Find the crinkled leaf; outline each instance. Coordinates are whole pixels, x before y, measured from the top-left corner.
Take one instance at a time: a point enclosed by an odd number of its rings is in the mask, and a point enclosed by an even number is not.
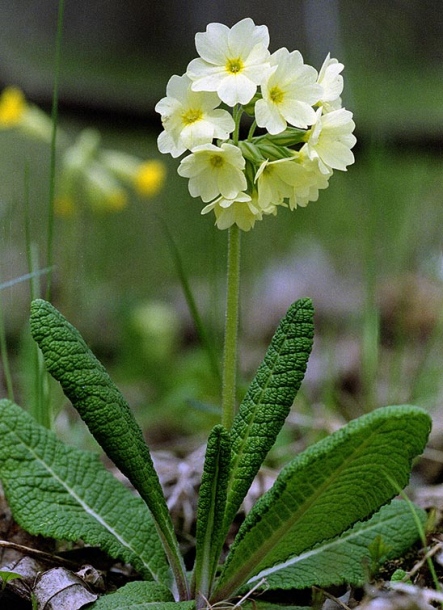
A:
[[[396,500],[384,506],[367,521],[359,522],[340,536],[320,543],[310,550],[264,570],[252,578],[247,584],[249,589],[265,578],[267,589],[280,589],[305,588],[315,585],[323,587],[345,583],[358,586],[363,584],[367,579],[372,560],[370,549],[372,544],[379,538],[386,551],[378,560],[379,566],[386,561],[400,556],[406,551],[419,539],[420,533],[417,527],[416,518],[424,525],[427,517],[425,511],[402,500]]]
[[[22,409],[8,400],[0,400],[0,476],[8,502],[15,518],[22,527],[33,534],[40,534],[57,539],[76,540],[82,539],[89,544],[99,546],[112,557],[120,558],[134,566],[145,577],[165,583],[170,583],[170,574],[162,545],[152,518],[143,501],[135,496],[109,473],[94,454],[69,447],[58,440],[52,432],[36,423],[34,419]]]
[[[208,440],[204,467],[200,489],[197,514],[196,539],[196,557],[193,581],[196,593],[207,597],[215,574],[224,539],[222,528],[226,499],[226,491],[229,472],[230,454],[230,443],[229,434],[223,426],[217,425],[212,430]]]
[[[367,518],[396,495],[408,483],[412,459],[423,452],[431,426],[430,416],[420,408],[409,406],[395,406],[382,408],[351,422],[340,430],[304,451],[283,469],[272,488],[258,501],[243,523],[228,556],[212,601],[228,598],[253,576],[266,569],[311,549],[314,545],[337,536],[359,521]]]
[[[164,587],[156,583],[148,582],[137,582],[129,583],[122,587],[116,592],[102,597],[89,607],[92,610],[192,610],[196,607],[194,602],[174,602],[170,592]]]
[[[151,511],[156,523],[177,582],[181,595],[187,596],[187,587],[183,564],[173,526],[159,480],[151,459],[150,451],[144,439],[143,434],[123,396],[110,378],[102,364],[96,359],[77,330],[49,303],[41,299],[32,301],[30,322],[32,335],[42,351],[48,371],[61,385],[63,390],[106,453],[133,484]]]
[[[254,378],[234,420],[231,431],[232,445],[232,456],[225,525],[225,530],[229,527],[265,457],[273,445],[282,427],[303,379],[312,347],[314,331],[313,322],[313,308],[311,300],[306,298],[299,300],[292,305],[280,323],[271,342],[264,359]]]

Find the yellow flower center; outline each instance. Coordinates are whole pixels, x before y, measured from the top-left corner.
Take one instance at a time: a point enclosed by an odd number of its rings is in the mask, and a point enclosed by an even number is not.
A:
[[[198,109],[189,109],[181,115],[182,120],[183,122],[186,126],[194,123],[202,119],[203,118],[203,114],[202,110],[197,108]]]
[[[222,156],[220,155],[214,155],[210,157],[210,162],[213,168],[219,168],[223,165],[224,161]]]
[[[269,95],[273,103],[278,104],[282,103],[284,98],[284,91],[282,91],[277,85],[270,90]]]
[[[26,103],[25,98],[21,90],[15,87],[6,87],[0,97],[0,127],[11,127],[19,123],[26,109]]]
[[[227,61],[226,68],[227,72],[231,74],[235,75],[242,71],[244,69],[244,65],[241,59],[239,58],[234,58],[236,59],[231,59]]]

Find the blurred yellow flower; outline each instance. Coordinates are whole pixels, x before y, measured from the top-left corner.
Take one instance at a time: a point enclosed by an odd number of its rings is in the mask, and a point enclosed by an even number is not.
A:
[[[19,125],[23,117],[27,107],[25,97],[23,93],[19,88],[12,86],[7,86],[0,95],[0,128],[10,128]]]
[[[163,187],[166,176],[166,170],[165,166],[161,161],[155,160],[149,160],[140,164],[134,177],[134,183],[137,193],[142,196],[149,197],[155,196]]]
[[[128,202],[128,198],[127,194],[111,173],[97,163],[93,163],[84,171],[84,188],[92,209],[97,211],[110,212],[119,212],[127,206]]]
[[[107,210],[111,212],[118,212],[125,208],[128,204],[128,200],[126,192],[122,189],[118,189],[109,193],[103,201],[104,207]]]
[[[18,87],[12,86],[7,86],[0,95],[0,129],[5,129],[18,128],[22,133],[45,142],[49,143],[52,137],[53,127],[51,118],[36,106],[28,103],[23,93]]]
[[[76,140],[65,152],[61,161],[62,170],[61,171],[59,193],[55,203],[55,212],[65,218],[73,215],[86,202],[94,212],[118,212],[124,209],[128,203],[128,194],[121,179],[109,164],[105,163],[100,150],[100,134],[94,129],[84,129],[79,135]]]
[[[143,161],[133,155],[118,151],[110,150],[105,150],[101,152],[100,159],[101,163],[116,177],[120,180],[131,186],[136,190],[137,194],[143,197],[153,197],[163,188],[166,176],[166,168],[162,161],[152,160]]]
[[[68,218],[74,216],[76,213],[76,207],[73,198],[67,195],[62,195],[54,199],[54,210],[55,214],[61,217]]]

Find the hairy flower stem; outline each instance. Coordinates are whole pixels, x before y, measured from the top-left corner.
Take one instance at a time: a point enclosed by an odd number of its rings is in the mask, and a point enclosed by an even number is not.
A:
[[[225,428],[229,430],[231,428],[236,409],[236,383],[239,304],[240,262],[240,253],[241,233],[238,226],[234,225],[229,229],[228,250],[227,275],[227,288],[223,366],[222,401],[222,423]]]
[[[240,125],[241,117],[243,113],[243,109],[241,105],[237,104],[234,108],[233,112],[233,116],[235,124],[235,127],[232,136],[232,140],[235,145],[238,145],[239,139]]]

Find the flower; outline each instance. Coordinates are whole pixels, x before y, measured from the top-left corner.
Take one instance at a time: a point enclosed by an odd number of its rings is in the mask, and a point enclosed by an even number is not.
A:
[[[284,131],[288,123],[296,127],[305,128],[315,123],[315,112],[312,105],[318,102],[321,96],[322,89],[317,82],[317,71],[312,67],[304,64],[302,56],[299,51],[290,52],[285,48],[281,48],[272,55],[270,59],[273,70],[265,76],[261,83],[261,91],[264,98],[257,101],[255,107],[255,115],[258,127],[265,127],[270,134],[277,134]]]
[[[140,196],[145,197],[154,197],[163,187],[166,175],[166,170],[165,166],[161,161],[155,160],[151,160],[143,161],[133,155],[113,150],[104,150],[99,157],[100,162],[120,180],[133,187]]]
[[[195,41],[199,56],[188,63],[186,75],[172,77],[168,83],[167,94],[156,106],[164,128],[158,139],[159,150],[178,158],[186,149],[191,152],[179,163],[178,174],[189,179],[188,189],[192,197],[200,197],[205,204],[202,215],[214,211],[217,228],[224,229],[235,225],[247,232],[265,215],[276,215],[280,207],[295,209],[318,199],[319,191],[327,187],[334,169],[344,170],[355,160],[351,150],[356,141],[352,113],[342,108],[341,94],[343,89],[342,64],[327,54],[319,73],[311,66],[306,65],[300,52],[281,48],[271,55],[268,50],[269,34],[266,26],[256,26],[252,19],[247,17],[230,28],[220,23],[210,23],[204,32],[197,33]],[[241,117],[246,113],[252,120],[246,140],[240,140]],[[221,102],[230,107],[228,111],[218,108]],[[267,133],[255,134],[257,127],[264,129]]]
[[[55,212],[62,217],[70,217],[77,213],[77,203],[86,201],[95,212],[119,212],[127,206],[128,202],[127,194],[115,177],[106,167],[93,160],[86,165],[74,167],[65,164],[62,171],[60,191],[55,199]]]
[[[163,187],[166,176],[166,169],[163,163],[157,160],[148,160],[140,164],[134,177],[134,185],[137,191],[141,196],[152,197],[158,193]]]
[[[343,78],[340,73],[343,69],[344,65],[334,58],[330,58],[329,52],[319,72],[317,83],[321,85],[323,92],[319,103],[323,106],[324,111],[330,111],[338,109],[341,107],[341,100],[340,96],[343,89]]]
[[[27,107],[25,98],[22,91],[18,87],[9,86],[4,89],[0,97],[0,128],[8,128],[16,126],[20,124]]]
[[[255,181],[257,185],[259,206],[263,210],[267,210],[271,205],[273,206],[282,204],[284,199],[291,195],[293,183],[297,178],[297,173],[302,168],[295,163],[292,158],[285,158],[272,161],[266,160],[261,164],[255,176]]]
[[[235,199],[240,192],[246,189],[247,183],[245,175],[243,171],[245,167],[245,161],[238,147],[228,143],[222,143],[220,147],[212,144],[201,145],[194,148],[192,153],[182,160],[178,169],[179,175],[189,178],[189,191],[192,197],[200,196],[203,202],[208,202],[220,195],[228,199]]]
[[[98,212],[119,212],[127,206],[128,202],[128,198],[125,191],[114,178],[111,173],[97,163],[92,163],[85,169],[84,178],[84,189],[92,209]]]
[[[100,135],[98,131],[86,128],[80,133],[72,145],[67,148],[62,157],[61,162],[60,189],[59,198],[65,201],[77,199],[75,194],[83,190],[84,182],[84,177],[89,166],[97,162],[96,160],[100,145]],[[67,208],[73,207],[69,204],[60,207]]]
[[[284,205],[288,202],[289,209],[293,210],[298,206],[305,207],[309,201],[314,201],[318,199],[319,190],[327,187],[329,178],[332,174],[332,170],[326,174],[322,174],[319,169],[318,160],[312,161],[309,157],[298,152],[294,152],[292,157],[271,161],[267,160],[261,164],[255,176],[258,192],[258,201],[260,209],[267,214],[271,213],[276,214],[278,205]]]
[[[79,135],[75,141],[64,153],[61,160],[61,172],[55,208],[57,213],[62,216],[72,216],[76,209],[78,203],[87,202],[94,211],[103,212],[117,212],[122,210],[129,204],[129,186],[143,197],[150,197],[156,195],[162,187],[165,179],[166,169],[163,163],[157,160],[150,160],[144,161],[130,154],[114,150],[102,150],[100,144],[100,135],[96,130],[84,129]]]
[[[299,206],[305,208],[310,201],[317,201],[319,195],[319,191],[328,187],[329,179],[333,173],[331,169],[328,173],[322,173],[319,168],[318,160],[311,161],[308,156],[298,152],[295,157],[294,162],[298,168],[296,173],[296,178],[293,182],[291,194],[288,198],[289,209],[294,210]]]
[[[324,174],[328,174],[331,169],[336,169],[346,171],[347,166],[354,162],[354,156],[350,149],[356,144],[356,138],[352,133],[355,127],[351,112],[343,108],[322,114],[322,108],[317,109],[317,120],[307,136],[307,140],[301,151],[306,152],[311,160],[317,159],[319,164],[320,171]]]
[[[52,138],[53,127],[51,118],[37,107],[28,103],[22,91],[18,87],[10,86],[5,88],[0,96],[0,129],[17,128],[28,135],[38,139],[49,143]]]
[[[191,150],[196,146],[209,143],[215,138],[227,139],[235,126],[233,118],[226,110],[216,109],[220,104],[220,100],[215,92],[198,92],[191,89],[191,81],[187,75],[179,76],[173,75],[167,84],[166,97],[159,101],[155,107],[156,111],[161,114],[161,118],[164,130],[158,137],[158,146],[161,153],[169,153],[174,157],[178,157],[187,149]]]
[[[235,224],[243,231],[248,231],[254,227],[256,221],[262,219],[262,214],[250,195],[243,193],[239,193],[235,198],[228,199],[222,196],[218,198],[203,208],[200,214],[206,214],[213,210],[216,217],[216,226],[222,230],[229,228]]]
[[[263,73],[269,69],[269,34],[267,26],[256,26],[251,18],[246,18],[234,25],[231,29],[221,23],[212,23],[207,26],[206,32],[196,34],[196,47],[200,57],[191,61],[187,68],[187,74],[192,81],[192,91],[215,91],[223,102],[232,107],[239,103],[244,105],[251,101],[263,77]]]

